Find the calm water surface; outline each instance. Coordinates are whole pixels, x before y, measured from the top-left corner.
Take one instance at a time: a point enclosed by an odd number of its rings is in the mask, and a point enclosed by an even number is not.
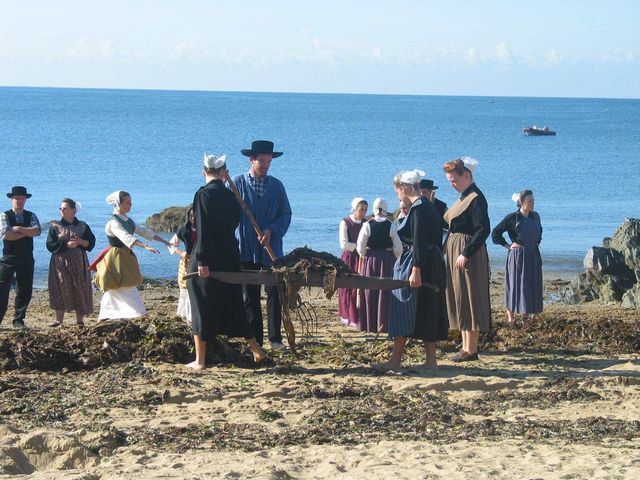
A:
[[[132,218],[139,222],[168,206],[189,204],[202,181],[200,168],[203,151],[228,154],[232,174],[247,170],[248,160],[238,152],[254,139],[272,139],[285,155],[273,161],[270,173],[284,181],[295,216],[284,244],[287,250],[303,245],[339,254],[337,225],[348,212],[351,197],[362,196],[371,201],[381,195],[392,205],[398,204],[390,180],[399,170],[420,167],[440,186],[438,197],[451,204],[458,195],[447,185],[440,165],[458,155],[470,155],[481,161],[475,179],[489,201],[492,227],[515,207],[510,194],[525,188],[533,189],[544,228],[542,251],[547,271],[563,274],[578,270],[585,250],[611,235],[626,216],[640,216],[640,183],[636,173],[640,168],[640,100],[296,94],[19,88],[0,88],[0,189],[23,183],[33,195],[27,205],[44,222],[57,218],[60,199],[67,195],[84,205],[78,216],[89,223],[100,241],[90,258],[106,245],[103,227],[111,212],[104,199],[112,191],[122,189],[133,193]],[[160,256],[139,251],[144,276],[170,278],[176,275],[177,260],[163,248]],[[44,234],[36,240],[36,285],[45,285],[48,260]],[[559,133],[556,137],[523,137],[522,126],[548,125]],[[502,268],[506,251],[489,245],[493,268]]]

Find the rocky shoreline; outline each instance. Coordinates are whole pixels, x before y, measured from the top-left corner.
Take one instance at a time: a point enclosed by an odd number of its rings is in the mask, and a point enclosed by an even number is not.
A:
[[[621,302],[622,308],[640,309],[640,219],[627,218],[617,230],[612,238],[604,237],[602,246],[595,246],[588,250],[583,262],[584,271],[576,275],[570,284],[560,292],[561,298],[569,304],[583,303],[598,300],[605,302]]]
[[[183,207],[176,206],[163,209],[161,212],[153,214],[145,220],[146,227],[156,232],[173,233],[183,226],[186,220],[186,213],[189,207]]]

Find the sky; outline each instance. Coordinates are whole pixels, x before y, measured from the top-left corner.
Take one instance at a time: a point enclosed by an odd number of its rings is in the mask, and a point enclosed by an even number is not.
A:
[[[31,86],[189,90],[458,95],[640,98],[640,2],[633,0],[478,1],[431,0],[324,0],[320,1],[196,0],[0,0],[0,86]]]

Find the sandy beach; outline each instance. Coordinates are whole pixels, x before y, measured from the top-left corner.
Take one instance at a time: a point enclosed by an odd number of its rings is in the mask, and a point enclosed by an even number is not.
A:
[[[0,358],[5,366],[0,374],[0,479],[29,474],[31,478],[107,479],[124,478],[423,478],[427,479],[500,478],[638,478],[640,474],[640,360],[640,312],[598,303],[573,306],[551,303],[532,325],[515,329],[505,325],[500,274],[491,282],[495,330],[481,345],[481,361],[458,365],[449,360],[456,338],[442,345],[439,372],[422,369],[419,345],[412,345],[402,372],[375,372],[370,365],[386,358],[392,345],[385,339],[357,333],[338,324],[336,299],[326,300],[318,290],[305,293],[318,312],[318,331],[300,340],[298,352],[271,353],[266,365],[252,366],[249,354],[238,341],[230,343],[238,364],[214,364],[202,372],[191,371],[179,364],[147,358],[117,361],[117,344],[104,339],[105,358],[65,367],[54,361],[15,369],[15,358],[34,363],[35,337],[66,335],[71,338],[97,331],[95,316],[89,318],[85,330],[73,326],[70,314],[63,332],[46,326],[53,320],[45,291],[36,292],[26,320],[32,331],[21,335],[5,325],[0,334]],[[172,283],[147,284],[142,292],[151,322],[164,322],[186,330],[173,315],[179,291]],[[546,298],[553,298],[565,281],[546,279]],[[174,347],[173,359],[190,353]]]

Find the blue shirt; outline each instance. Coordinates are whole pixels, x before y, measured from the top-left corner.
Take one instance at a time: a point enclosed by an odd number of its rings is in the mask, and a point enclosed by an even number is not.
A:
[[[287,195],[283,184],[277,178],[266,175],[265,180],[265,189],[263,195],[259,196],[252,186],[249,173],[245,173],[234,178],[234,182],[247,205],[254,216],[261,230],[271,230],[271,236],[270,245],[277,257],[283,256],[283,238],[290,226],[292,213]],[[256,234],[247,216],[242,212],[241,219],[237,231],[242,262],[251,262],[269,266],[272,262],[263,246],[259,244]]]

